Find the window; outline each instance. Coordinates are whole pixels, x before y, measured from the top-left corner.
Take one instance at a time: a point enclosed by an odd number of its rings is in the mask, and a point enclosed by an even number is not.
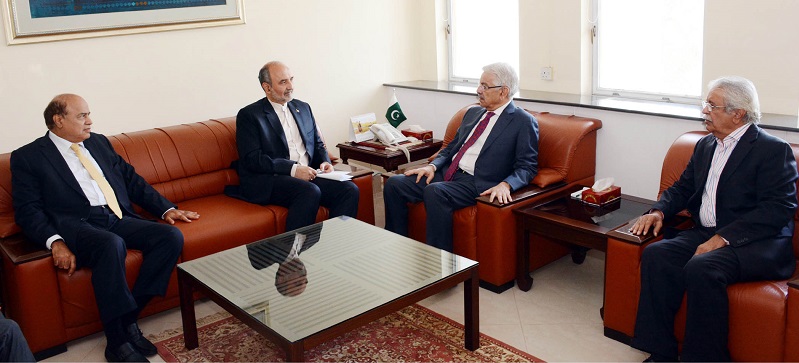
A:
[[[700,98],[702,90],[702,68],[704,1],[696,0],[594,0],[595,31],[593,73],[594,94],[617,95],[624,97],[690,102]]]
[[[449,0],[449,74],[450,81],[466,82],[478,80],[482,73],[482,67],[488,64],[496,62],[507,62],[519,72],[519,11],[518,0]]]

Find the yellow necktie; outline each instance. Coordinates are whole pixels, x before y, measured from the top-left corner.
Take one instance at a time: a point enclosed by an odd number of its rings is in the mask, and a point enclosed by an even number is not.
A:
[[[82,164],[94,180],[98,185],[104,196],[108,205],[117,217],[121,219],[122,217],[122,212],[114,192],[107,180],[102,176],[97,168],[81,152],[78,144],[72,144],[70,147],[75,153]]]

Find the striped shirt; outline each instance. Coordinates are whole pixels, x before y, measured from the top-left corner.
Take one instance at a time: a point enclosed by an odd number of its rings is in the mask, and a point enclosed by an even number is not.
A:
[[[702,197],[702,202],[699,215],[701,223],[704,227],[716,227],[716,202],[718,183],[724,167],[740,139],[743,134],[747,131],[751,124],[749,123],[735,130],[722,140],[716,138],[717,143],[712,160],[709,172]]]

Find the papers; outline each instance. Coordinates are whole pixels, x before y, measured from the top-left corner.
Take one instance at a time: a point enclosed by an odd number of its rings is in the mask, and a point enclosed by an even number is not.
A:
[[[316,177],[333,180],[338,181],[344,181],[351,180],[352,176],[348,172],[344,171],[331,171],[333,172],[325,173],[317,173]]]

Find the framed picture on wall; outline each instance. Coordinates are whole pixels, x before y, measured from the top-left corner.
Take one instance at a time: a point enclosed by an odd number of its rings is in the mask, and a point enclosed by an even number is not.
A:
[[[104,36],[239,24],[245,23],[243,4],[243,0],[0,0],[3,6],[5,31],[8,44],[19,44]]]

